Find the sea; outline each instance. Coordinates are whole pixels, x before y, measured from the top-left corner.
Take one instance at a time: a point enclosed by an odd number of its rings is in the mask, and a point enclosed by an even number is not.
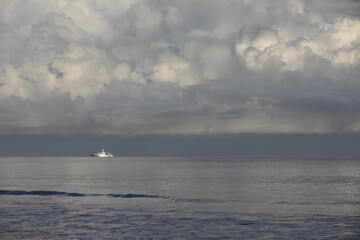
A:
[[[90,157],[0,157],[0,239],[173,239],[328,239],[360,239],[360,158],[247,158],[135,157],[94,158]]]

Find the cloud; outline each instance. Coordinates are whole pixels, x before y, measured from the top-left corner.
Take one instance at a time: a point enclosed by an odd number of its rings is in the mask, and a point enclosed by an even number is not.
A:
[[[70,0],[52,1],[2,1],[0,10],[0,133],[91,133],[114,134],[196,134],[219,133],[314,133],[359,132],[360,113],[359,108],[360,21],[358,1],[316,1],[300,0],[282,1],[278,0],[266,1],[231,0],[224,2],[214,1],[169,1],[165,0],[145,1],[130,0],[126,1],[107,0],[101,1]]]

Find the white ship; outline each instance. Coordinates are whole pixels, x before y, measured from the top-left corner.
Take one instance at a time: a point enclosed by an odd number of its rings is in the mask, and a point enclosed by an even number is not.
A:
[[[111,153],[103,151],[105,150],[103,149],[102,148],[102,152],[97,153],[93,154],[90,154],[91,156],[96,157],[113,157],[113,155]]]

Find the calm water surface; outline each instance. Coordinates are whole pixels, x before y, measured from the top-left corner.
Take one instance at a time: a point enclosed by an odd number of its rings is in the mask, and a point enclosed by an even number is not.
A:
[[[255,159],[233,158],[151,158],[119,157],[104,159],[97,158],[45,157],[38,158],[22,157],[12,158],[2,157],[0,161],[0,239],[360,239],[360,159]]]

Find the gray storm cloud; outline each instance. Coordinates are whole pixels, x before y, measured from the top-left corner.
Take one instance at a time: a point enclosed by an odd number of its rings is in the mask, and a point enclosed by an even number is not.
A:
[[[276,0],[268,1],[254,0],[204,1],[130,0],[126,1],[108,0],[57,0],[32,0],[0,1],[0,133],[91,133],[114,134],[195,134],[218,133],[313,133],[360,132],[360,1],[340,1]]]

